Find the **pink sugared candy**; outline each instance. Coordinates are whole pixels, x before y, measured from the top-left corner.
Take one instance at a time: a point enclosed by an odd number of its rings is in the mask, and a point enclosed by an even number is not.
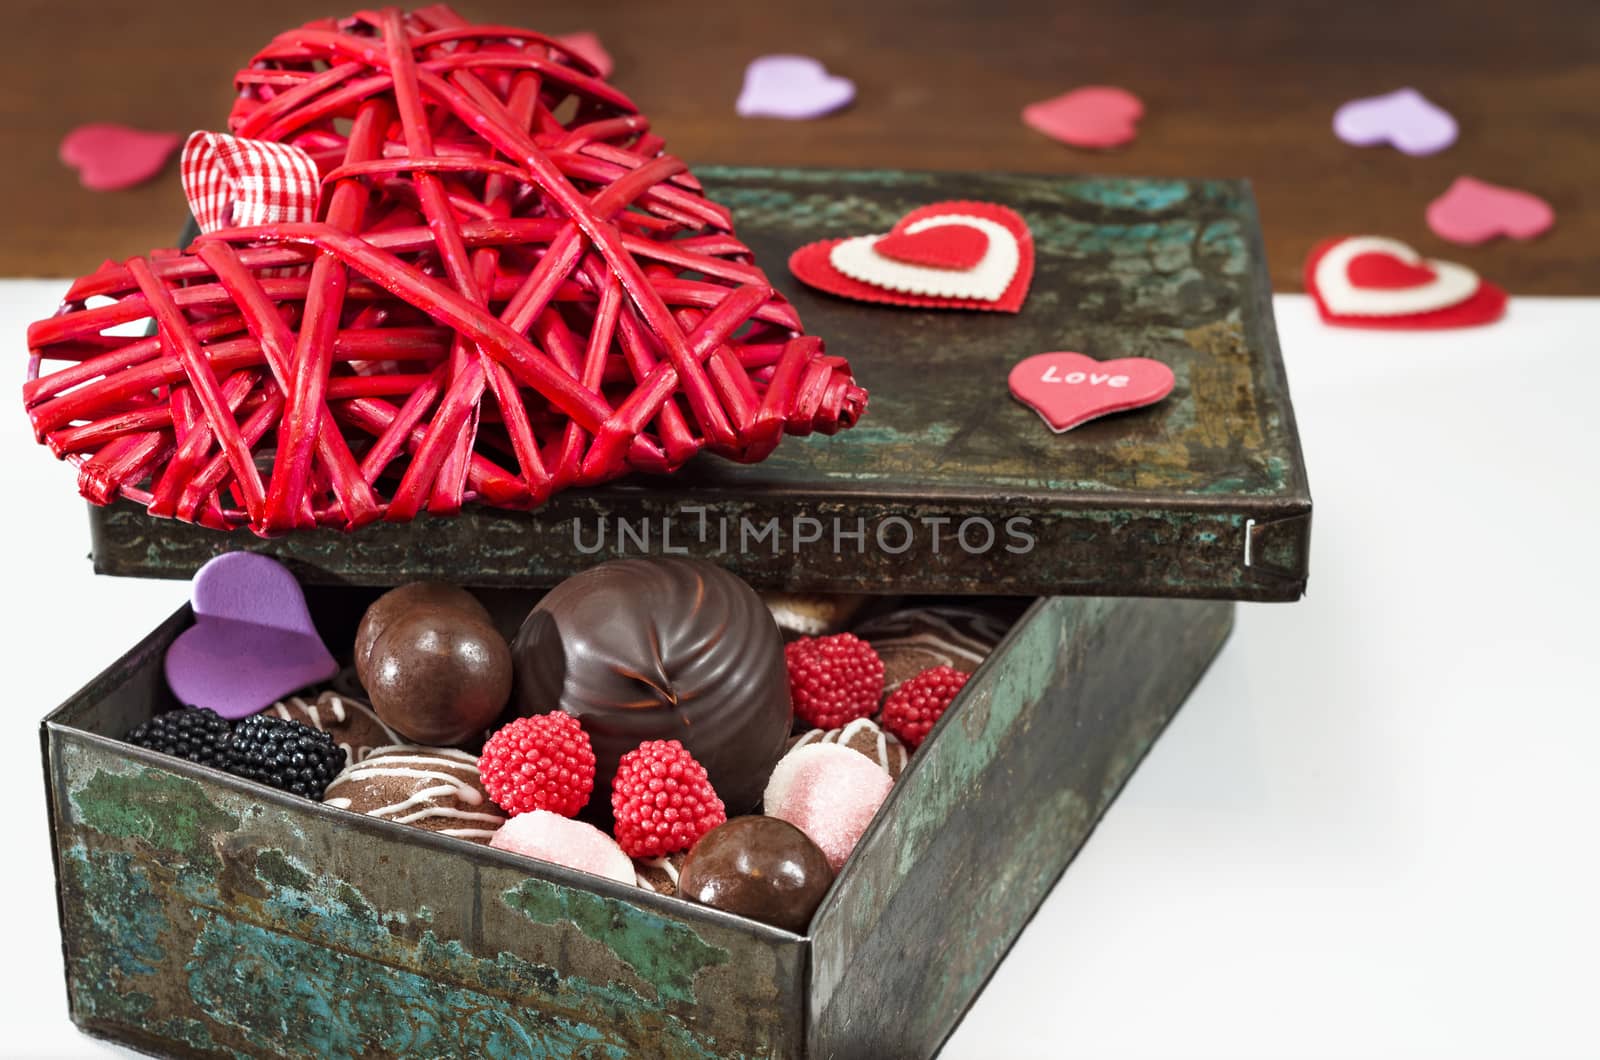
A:
[[[636,872],[632,861],[612,838],[592,825],[544,810],[533,810],[510,819],[495,832],[489,843],[491,847],[550,862],[631,885],[636,882]]]
[[[865,831],[894,783],[887,771],[865,756],[839,744],[809,744],[792,749],[777,765],[764,792],[764,813],[782,819],[799,828],[822,850],[834,871],[838,872]]]

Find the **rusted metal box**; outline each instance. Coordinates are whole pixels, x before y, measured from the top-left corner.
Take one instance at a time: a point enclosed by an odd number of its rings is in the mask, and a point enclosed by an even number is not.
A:
[[[306,580],[312,610],[330,645],[346,644],[375,587],[425,575],[481,587],[502,614],[527,609],[537,587],[632,546],[579,547],[605,520],[628,521],[767,586],[923,593],[998,593],[1036,597],[916,755],[803,936],[434,834],[290,798],[235,777],[124,745],[117,737],[172,702],[160,670],[164,649],[192,618],[182,610],[45,720],[42,730],[71,1014],[85,1031],[168,1056],[923,1057],[936,1052],[1228,635],[1235,599],[1294,600],[1306,583],[1310,502],[1272,323],[1253,205],[1239,183],[855,172],[700,170],[812,328],[850,358],[873,395],[870,418],[839,438],[789,442],[755,468],[699,460],[683,477],[565,495],[541,514],[471,513],[461,519],[267,541],[212,535],[117,508],[95,513],[95,563],[106,572],[181,577],[216,552],[246,546],[279,554]],[[1017,319],[870,310],[797,290],[782,271],[783,256],[807,239],[885,230],[912,206],[953,197],[1002,200],[1023,212],[1037,240],[1034,293]],[[1004,395],[1006,366],[1049,349],[1159,356],[1174,367],[1179,386],[1164,405],[1055,436]],[[905,521],[1028,518],[1031,550],[932,548],[925,533],[907,551],[844,555],[814,542],[761,552],[720,549],[693,526],[705,518]]]

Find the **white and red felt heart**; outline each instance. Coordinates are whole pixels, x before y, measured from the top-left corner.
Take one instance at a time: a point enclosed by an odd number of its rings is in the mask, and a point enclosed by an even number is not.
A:
[[[1305,283],[1324,321],[1333,325],[1387,329],[1428,329],[1462,327],[1489,323],[1503,316],[1507,298],[1502,288],[1481,279],[1472,269],[1455,263],[1425,258],[1401,241],[1379,236],[1353,236],[1327,241],[1314,249],[1305,266]]]
[[[1157,360],[1139,357],[1100,361],[1077,352],[1051,352],[1032,356],[1017,364],[1009,374],[1009,387],[1013,397],[1035,410],[1051,429],[1060,433],[1100,416],[1155,404],[1170,394],[1176,380],[1170,367]]]
[[[829,293],[858,300],[922,308],[958,308],[1018,312],[1026,297],[1034,269],[1034,243],[1024,220],[1014,211],[993,203],[959,201],[930,204],[907,213],[888,233],[816,242],[799,248],[790,258],[790,270],[803,282]]]

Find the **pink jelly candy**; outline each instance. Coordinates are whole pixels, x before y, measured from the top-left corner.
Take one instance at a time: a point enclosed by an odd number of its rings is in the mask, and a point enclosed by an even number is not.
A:
[[[861,754],[837,744],[812,744],[794,748],[778,763],[764,792],[764,812],[791,823],[807,835],[824,853],[837,873],[870,823],[894,783],[886,770]]]
[[[535,810],[512,817],[495,832],[489,843],[491,847],[558,864],[566,867],[630,884],[636,884],[636,873],[633,863],[612,838],[590,824],[567,818],[546,810]]]

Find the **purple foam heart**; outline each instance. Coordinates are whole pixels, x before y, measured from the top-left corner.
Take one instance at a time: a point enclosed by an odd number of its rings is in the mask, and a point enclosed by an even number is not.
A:
[[[1445,149],[1456,141],[1458,129],[1453,116],[1412,88],[1403,88],[1390,94],[1349,101],[1335,112],[1333,127],[1337,136],[1349,145],[1366,146],[1388,143],[1407,154],[1415,156],[1429,155]]]
[[[801,55],[766,55],[753,60],[747,68],[742,90],[736,104],[736,112],[743,117],[770,117],[798,120],[820,117],[843,108],[855,98],[855,85],[850,79],[830,74],[819,60]]]
[[[238,719],[258,712],[290,692],[332,677],[339,668],[315,629],[300,586],[289,571],[271,558],[247,552],[230,552],[212,559],[194,576],[191,597],[196,623],[175,640],[165,655],[165,676],[174,694],[184,704],[210,708],[227,719]]]

